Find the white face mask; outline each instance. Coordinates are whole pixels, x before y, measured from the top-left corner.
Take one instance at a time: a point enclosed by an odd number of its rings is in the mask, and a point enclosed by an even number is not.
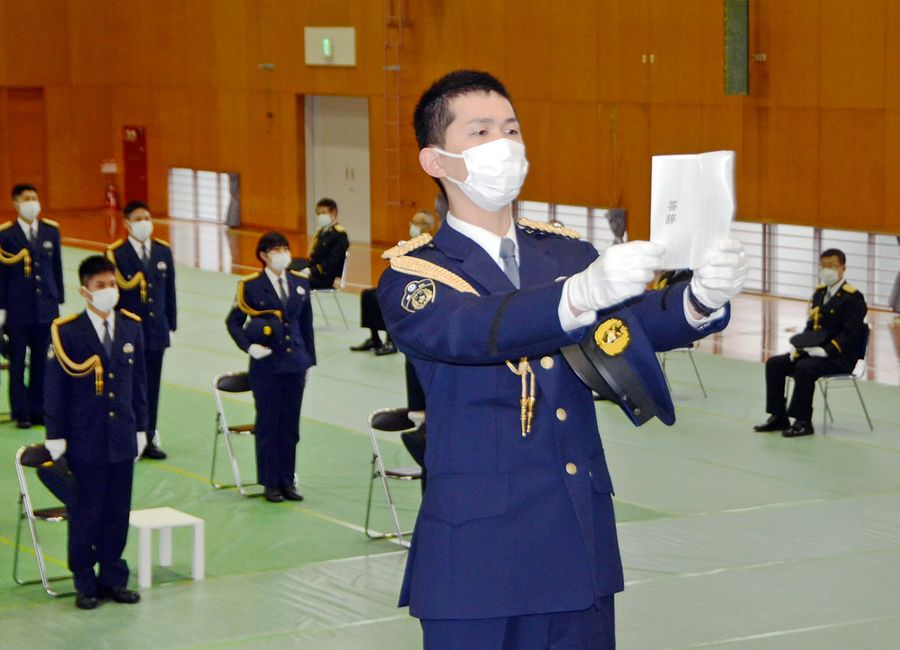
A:
[[[287,268],[291,261],[291,257],[290,253],[286,251],[268,253],[268,265],[271,270],[277,273],[281,273],[286,268]]]
[[[140,242],[145,242],[151,235],[153,231],[153,223],[149,220],[141,220],[129,224],[131,235]]]
[[[416,237],[422,234],[423,228],[416,224],[410,224],[409,229],[409,234],[411,239]]]
[[[17,210],[19,214],[26,222],[31,223],[37,218],[41,210],[40,202],[36,200],[31,200],[17,203]]]
[[[93,292],[89,292],[91,297],[90,301],[94,308],[101,312],[108,312],[112,310],[118,302],[119,298],[119,292],[117,287],[112,287],[108,288],[102,289]]]
[[[830,286],[834,285],[839,279],[839,273],[837,269],[831,268],[819,268],[818,274],[820,283]]]
[[[511,203],[518,195],[527,175],[529,165],[525,155],[525,147],[522,143],[506,138],[502,138],[466,149],[460,154],[449,153],[439,148],[433,148],[439,153],[448,157],[461,158],[465,161],[468,172],[467,177],[463,182],[448,176],[445,178],[460,187],[467,197],[482,209],[491,212],[497,212]]]
[[[325,228],[331,224],[331,217],[326,213],[321,214],[316,214],[316,225],[318,229]]]

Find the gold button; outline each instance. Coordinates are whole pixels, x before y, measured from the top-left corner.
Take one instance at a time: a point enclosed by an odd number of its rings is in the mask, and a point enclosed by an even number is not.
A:
[[[152,311],[150,311],[149,314],[150,317],[154,317],[155,315],[156,314]]]
[[[108,395],[109,398],[115,398],[115,393],[113,392],[109,392]]]
[[[576,475],[578,470],[577,467],[574,463],[570,462],[568,463],[567,463],[565,467],[566,471],[569,475]]]
[[[109,372],[108,374],[108,378],[110,379],[114,379],[115,376],[113,372]]]
[[[556,411],[556,417],[561,421],[565,421],[567,417],[567,412],[562,408],[558,408]]]
[[[554,361],[552,357],[548,356],[544,356],[541,360],[541,364],[542,368],[550,370],[554,365]]]
[[[154,299],[153,298],[149,298],[148,301],[151,305],[154,301]]]
[[[108,414],[109,417],[111,418],[115,417],[115,413],[114,411],[110,411]]]

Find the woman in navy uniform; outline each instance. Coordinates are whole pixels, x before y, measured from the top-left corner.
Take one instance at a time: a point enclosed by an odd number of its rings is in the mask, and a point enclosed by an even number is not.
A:
[[[10,357],[10,379],[9,394],[12,416],[19,428],[26,429],[43,422],[43,376],[51,323],[59,314],[59,305],[64,302],[59,228],[57,223],[46,219],[38,219],[41,209],[37,191],[32,185],[15,185],[12,192],[13,204],[17,212],[17,219],[0,225],[0,329],[4,326],[9,337]],[[27,387],[25,382],[26,352],[30,350],[29,377]]]
[[[129,236],[113,243],[107,248],[106,255],[116,266],[116,276],[120,290],[120,306],[141,317],[144,332],[147,375],[148,421],[148,443],[142,457],[157,460],[168,457],[156,444],[155,438],[164,352],[171,344],[170,334],[177,328],[177,312],[175,282],[175,269],[172,252],[167,242],[152,237],[153,225],[148,205],[139,201],[133,201],[124,208],[124,217]]]
[[[265,269],[241,279],[238,284],[235,304],[226,320],[228,330],[238,347],[250,355],[250,381],[256,408],[255,436],[258,481],[264,486],[266,499],[271,502],[304,499],[295,486],[296,445],[299,441],[300,412],[307,371],[316,363],[309,283],[297,272],[287,270],[291,260],[289,245],[285,237],[278,232],[266,232],[259,240],[256,253]]]
[[[118,291],[112,262],[99,254],[84,259],[79,268],[80,293],[87,301],[87,310],[79,314],[56,319],[51,328],[52,347],[44,355],[48,360],[46,380],[46,446],[54,460],[64,453],[78,484],[78,495],[75,503],[69,505],[68,559],[77,592],[76,607],[93,610],[106,596],[119,603],[137,603],[141,596],[127,588],[129,569],[122,557],[128,534],[134,462],[146,444],[147,407],[142,328],[139,317],[124,310],[116,310]],[[94,564],[99,564],[99,576],[94,573]]]

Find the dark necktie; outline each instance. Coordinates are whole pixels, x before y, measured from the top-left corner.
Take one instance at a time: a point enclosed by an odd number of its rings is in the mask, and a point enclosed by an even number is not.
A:
[[[104,331],[102,339],[102,344],[106,353],[107,357],[111,357],[113,349],[113,341],[110,330],[110,325],[108,320],[104,320]]]
[[[519,267],[516,261],[515,254],[515,244],[510,238],[502,238],[500,248],[500,257],[503,264],[503,268],[504,272],[516,289],[520,289],[520,282]]]
[[[36,229],[34,225],[29,227],[28,232],[27,238],[29,246],[33,249],[36,241]]]
[[[286,286],[284,276],[278,279],[279,295],[282,305],[285,309],[287,308],[288,298],[288,294]]]
[[[149,261],[149,257],[146,245],[141,243],[141,250],[140,259],[144,267],[147,268]]]

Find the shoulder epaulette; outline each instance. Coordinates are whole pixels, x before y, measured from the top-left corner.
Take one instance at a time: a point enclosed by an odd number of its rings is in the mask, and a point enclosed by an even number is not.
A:
[[[142,321],[141,317],[136,314],[125,309],[119,309],[119,311],[122,315],[135,321],[140,323]]]
[[[573,239],[579,239],[583,236],[577,231],[555,223],[542,222],[536,221],[522,217],[517,218],[517,224],[525,229],[529,229],[544,233],[553,234]]]
[[[337,232],[343,233],[347,231],[343,228],[341,224],[336,223],[331,227]]]
[[[172,247],[168,244],[170,243],[166,241],[155,237],[151,239],[153,241],[168,248]]]
[[[98,354],[92,355],[83,362],[76,362],[69,357],[62,345],[59,333],[59,327],[78,318],[80,314],[72,315],[55,319],[51,326],[51,347],[52,353],[56,358],[64,372],[73,377],[84,377],[92,373],[94,374],[96,395],[102,395],[104,390],[104,373],[102,360]]]
[[[434,263],[418,258],[401,255],[390,259],[391,269],[404,274],[417,276],[437,281],[461,292],[478,295],[477,291],[466,280],[454,273]]]
[[[56,228],[59,229],[59,223],[53,220],[43,218],[42,217],[41,222]]]
[[[238,279],[238,283],[243,283],[256,278],[260,276],[262,272],[256,271],[258,272],[253,272]]]
[[[842,290],[848,293],[855,293],[859,290],[855,287],[849,283],[845,282],[842,287]]]
[[[434,237],[428,233],[424,233],[407,241],[400,242],[395,246],[382,253],[381,258],[388,260],[407,254],[430,243]]]
[[[306,279],[306,275],[301,271],[293,270],[294,269],[289,269],[289,273],[294,276],[297,277],[301,278]]]
[[[53,324],[59,326],[67,324],[77,319],[81,315],[80,313],[76,313],[65,316],[59,317],[53,320]]]
[[[108,245],[107,250],[111,250],[109,251],[115,250],[122,246],[125,242],[126,241],[124,238],[120,239],[119,239]]]
[[[815,291],[826,290],[828,285],[826,284],[821,284],[816,286]]]
[[[280,320],[282,317],[282,311],[277,309],[269,310],[256,310],[248,305],[244,297],[244,287],[246,282],[260,277],[261,272],[255,272],[239,279],[237,286],[236,299],[236,305],[239,310],[248,316],[255,317],[272,314]]]
[[[13,221],[8,221],[0,225],[0,232],[1,232],[13,226]]]

